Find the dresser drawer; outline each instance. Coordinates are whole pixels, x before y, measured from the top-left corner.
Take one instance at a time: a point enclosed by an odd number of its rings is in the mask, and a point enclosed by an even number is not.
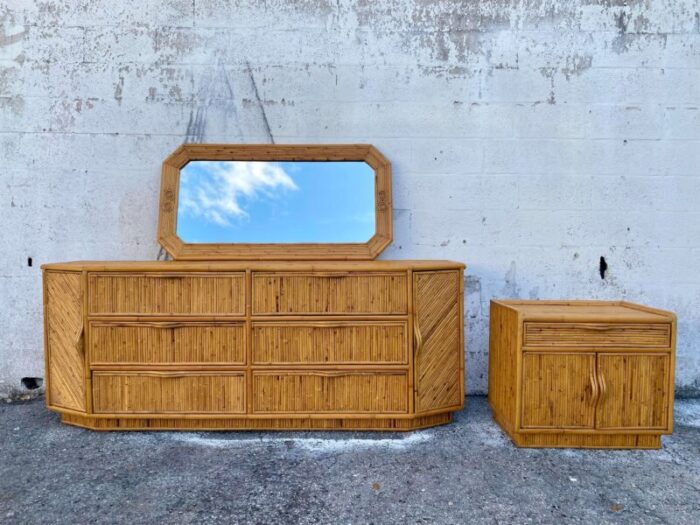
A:
[[[292,273],[285,274],[273,273],[253,273],[252,295],[253,314],[271,315],[278,314],[407,314],[407,276],[402,272],[360,274],[356,273],[334,273],[314,274]]]
[[[263,365],[286,364],[307,364],[312,365],[329,364],[405,364],[407,360],[407,327],[405,321],[355,322],[349,321],[329,322],[302,322],[281,323],[273,322],[253,322],[252,334],[253,363]]]
[[[245,311],[245,274],[241,272],[212,274],[206,273],[165,274],[131,273],[89,273],[89,313],[95,315],[105,314],[186,315],[243,315]]]
[[[619,347],[642,348],[670,348],[671,342],[671,324],[655,324],[627,323],[554,323],[526,322],[524,329],[524,345],[528,347]]]
[[[140,364],[159,364],[163,365],[202,364],[245,365],[245,342],[246,330],[243,322],[216,323],[208,322],[106,322],[94,321],[90,323],[89,338],[90,361],[92,365],[119,364],[125,365]]]
[[[243,413],[245,409],[245,378],[243,372],[235,373],[214,372],[210,373],[130,372],[93,372],[92,381],[94,413],[130,413],[166,414],[171,413]]]
[[[405,372],[321,372],[292,371],[288,372],[253,372],[253,409],[255,413],[406,413],[408,405],[407,376]]]

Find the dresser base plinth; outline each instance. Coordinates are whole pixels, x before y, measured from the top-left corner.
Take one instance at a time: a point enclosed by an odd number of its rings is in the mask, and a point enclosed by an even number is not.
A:
[[[202,418],[102,418],[69,414],[62,414],[61,419],[63,423],[95,430],[138,430],[142,431],[157,430],[171,431],[182,430],[202,431],[257,430],[277,430],[281,431],[304,430],[388,431],[410,431],[449,423],[452,419],[452,413],[444,413],[408,419],[390,418],[364,419],[275,418],[224,418],[220,419]]]
[[[515,433],[510,436],[516,446],[528,448],[579,448],[602,449],[661,449],[661,436],[656,434],[554,434],[550,433],[534,434]]]

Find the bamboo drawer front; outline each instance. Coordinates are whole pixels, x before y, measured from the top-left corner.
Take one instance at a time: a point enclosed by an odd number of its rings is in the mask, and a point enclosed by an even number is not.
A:
[[[214,315],[243,315],[245,311],[245,279],[243,273],[221,274],[113,274],[91,273],[89,277],[89,314],[157,314],[166,315],[191,314]]]
[[[602,347],[600,346],[619,347],[647,348],[669,348],[671,343],[671,324],[617,323],[537,323],[529,322],[525,323],[524,344],[529,347],[545,346]]]
[[[360,321],[320,322],[301,322],[283,323],[254,322],[252,326],[252,341],[253,363],[262,365],[281,364],[311,364],[316,365],[331,364],[407,364],[407,322],[364,322]]]
[[[228,323],[186,322],[108,322],[92,321],[90,325],[90,360],[92,365],[127,364],[159,364],[163,365],[200,364],[245,365],[246,333],[244,322]]]
[[[47,404],[69,423],[96,429],[253,429],[268,428],[291,429],[408,430],[447,423],[464,402],[463,265],[444,261],[294,262],[174,262],[138,263],[69,263],[44,266],[47,381]]]
[[[406,273],[364,274],[338,273],[327,275],[299,274],[253,274],[253,314],[407,314],[407,284]]]
[[[489,399],[495,418],[517,445],[532,447],[649,448],[660,448],[662,434],[672,433],[676,319],[672,313],[624,302],[491,301],[491,316],[489,370]]]
[[[93,372],[93,381],[94,413],[118,414],[122,413],[135,414],[139,413],[160,414],[214,413],[245,413],[245,377],[243,373],[189,373]]]
[[[253,409],[255,413],[344,413],[406,413],[408,408],[407,377],[405,372],[360,373],[356,372],[315,372],[311,373],[297,372],[256,372],[253,377]]]

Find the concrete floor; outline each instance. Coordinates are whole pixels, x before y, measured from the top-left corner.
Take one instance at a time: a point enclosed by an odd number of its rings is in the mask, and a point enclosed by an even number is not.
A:
[[[363,433],[99,433],[61,425],[56,415],[45,410],[42,399],[0,405],[0,523],[297,523],[700,523],[700,400],[677,401],[675,434],[665,438],[661,451],[524,450],[513,447],[492,420],[484,398],[475,397],[452,425],[408,434]]]

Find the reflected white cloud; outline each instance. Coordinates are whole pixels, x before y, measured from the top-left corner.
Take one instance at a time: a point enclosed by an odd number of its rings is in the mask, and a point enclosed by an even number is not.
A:
[[[257,161],[238,161],[234,162],[222,161],[195,161],[190,163],[181,170],[180,193],[180,213],[201,218],[208,222],[223,226],[230,226],[232,220],[248,219],[248,214],[241,204],[244,199],[250,200],[262,197],[274,198],[279,191],[293,191],[298,189],[291,176],[276,163]]]

